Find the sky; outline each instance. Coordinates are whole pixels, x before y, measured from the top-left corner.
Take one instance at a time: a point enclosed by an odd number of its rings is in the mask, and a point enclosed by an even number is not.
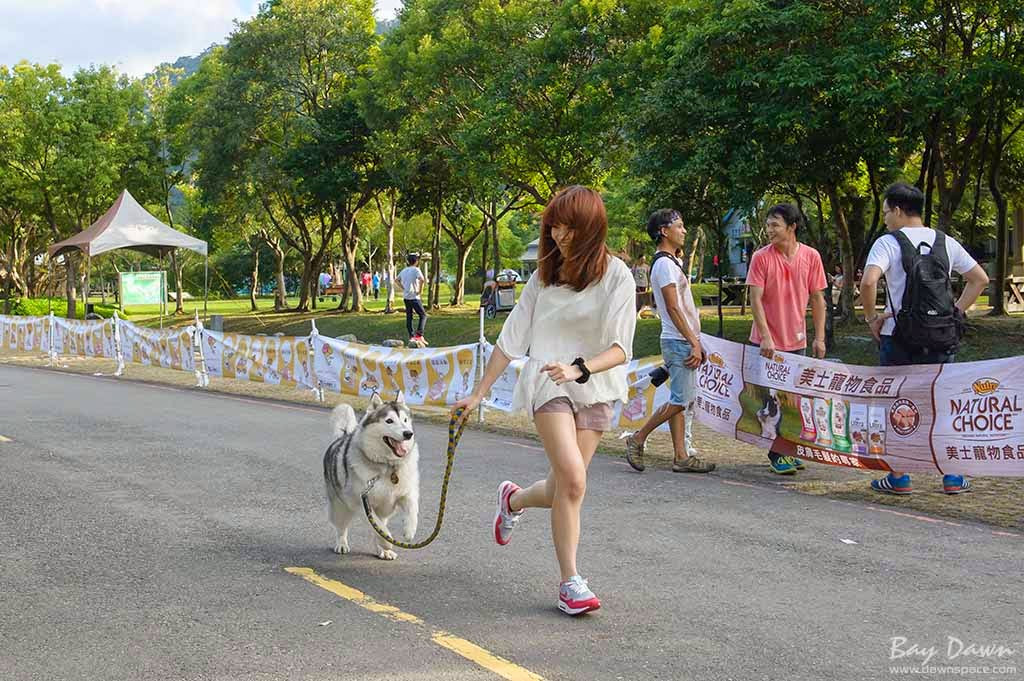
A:
[[[163,62],[172,62],[179,57],[199,54],[211,44],[224,41],[233,29],[235,21],[248,19],[256,13],[261,0],[0,0],[0,64],[12,65],[22,60],[41,63],[60,62],[66,75],[92,64],[111,64],[130,76],[142,76]],[[377,16],[382,19],[393,18],[402,0],[377,0]]]

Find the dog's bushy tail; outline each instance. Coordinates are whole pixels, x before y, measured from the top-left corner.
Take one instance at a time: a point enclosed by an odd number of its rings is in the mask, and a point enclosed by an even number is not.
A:
[[[358,424],[358,420],[352,407],[348,404],[342,403],[335,407],[331,414],[331,421],[334,437],[338,438],[353,432]]]

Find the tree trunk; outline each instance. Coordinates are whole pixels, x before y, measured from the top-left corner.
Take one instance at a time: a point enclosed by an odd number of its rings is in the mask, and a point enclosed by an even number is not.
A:
[[[259,249],[258,244],[252,248],[252,262],[250,300],[251,311],[255,312],[258,311],[257,300],[257,295],[259,287]]]
[[[997,253],[994,271],[994,280],[990,287],[990,303],[992,307],[991,315],[998,316],[1006,316],[1004,289],[1007,276],[1008,235],[1007,222],[1007,201],[1000,188],[1000,179],[1003,142],[1002,138],[1005,107],[1001,105],[995,124],[994,144],[995,150],[990,168],[988,182],[990,191],[997,210],[996,227]]]
[[[841,313],[844,319],[852,319],[854,312],[854,282],[855,272],[851,237],[844,210],[841,203],[837,185],[831,181],[827,186],[827,192],[836,228],[840,241],[840,248],[842,256],[843,282],[840,304]]]
[[[305,252],[303,255],[303,268],[299,288],[300,298],[296,310],[300,312],[305,312],[309,310],[309,305],[310,285],[311,277],[315,277],[319,274],[311,272],[311,260]]]
[[[175,275],[176,307],[173,314],[178,315],[184,314],[182,299],[183,299],[182,272],[184,264],[179,262],[176,249],[171,250],[171,268]]]
[[[14,255],[14,238],[12,237],[8,247],[8,254],[6,266],[7,272],[4,289],[5,289],[4,299],[3,314],[10,315],[10,301],[11,285],[13,277],[12,275]]]
[[[394,257],[394,207],[392,210],[392,218],[387,227],[387,256],[385,266],[385,270],[387,279],[386,286],[386,304],[385,313],[389,314],[394,312],[394,280],[395,276]]]
[[[470,247],[462,244],[457,244],[457,266],[456,279],[454,285],[454,289],[452,293],[451,306],[459,306],[463,305],[465,300],[464,296],[465,292],[466,263],[470,252]]]
[[[704,277],[704,264],[707,247],[707,236],[702,228],[694,246],[694,256],[697,260],[696,281],[701,282]]]
[[[933,145],[929,166],[927,173],[925,186],[923,190],[925,194],[925,209],[923,219],[924,224],[929,226],[932,224],[933,200],[935,185],[935,178],[936,170],[941,169],[941,163],[939,159],[941,155],[941,149],[938,141],[936,140]]]
[[[77,256],[69,253],[64,255],[66,272],[66,293],[67,303],[66,318],[75,320],[77,312],[77,300],[76,287],[78,267],[76,260]]]
[[[430,292],[430,298],[429,305],[430,309],[440,309],[439,299],[441,275],[440,248],[441,234],[442,208],[439,200],[437,208],[437,212],[431,254],[431,280],[432,284]]]
[[[489,225],[484,230],[483,239],[484,237],[481,253],[481,271],[482,282],[487,280],[487,261],[489,256],[490,250],[489,246],[490,242],[490,232]],[[498,272],[495,269],[495,274]]]
[[[275,268],[276,286],[274,306],[275,311],[282,311],[288,309],[287,300],[286,283],[284,273],[284,252],[280,245],[279,240],[264,239],[273,252],[275,261]],[[317,273],[317,282],[319,278],[319,273]]]
[[[355,265],[355,251],[358,244],[358,238],[354,236],[355,216],[347,216],[347,226],[342,232],[342,251],[346,272],[347,284],[346,288],[350,292],[352,297],[350,311],[357,312],[363,310],[363,301],[361,289],[361,283],[358,278],[357,269]],[[338,309],[344,309],[342,305]]]
[[[492,258],[495,277],[501,271],[502,267],[500,251],[499,228],[499,220],[497,216],[497,201],[491,200],[491,215],[492,217],[490,226],[492,231],[491,245],[492,253]]]

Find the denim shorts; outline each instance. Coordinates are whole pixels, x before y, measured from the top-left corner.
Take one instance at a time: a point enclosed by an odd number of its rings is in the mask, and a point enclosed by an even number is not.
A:
[[[696,399],[696,370],[688,368],[683,364],[689,357],[692,351],[692,347],[689,342],[683,340],[662,338],[660,341],[663,359],[665,365],[669,372],[670,404],[684,406],[688,406]]]

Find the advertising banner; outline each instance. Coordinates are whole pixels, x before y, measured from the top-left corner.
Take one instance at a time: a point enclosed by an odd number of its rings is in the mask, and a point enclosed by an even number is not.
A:
[[[394,399],[399,392],[403,393],[407,403],[414,405],[443,405],[452,404],[471,392],[476,380],[477,344],[437,348],[414,349],[355,344],[315,334],[312,338],[314,374],[325,390],[351,395],[370,396],[377,392],[385,399]]]

